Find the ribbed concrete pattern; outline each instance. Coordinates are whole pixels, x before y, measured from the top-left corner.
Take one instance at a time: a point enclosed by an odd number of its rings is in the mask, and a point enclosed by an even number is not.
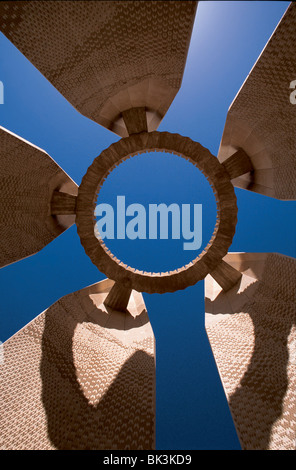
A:
[[[49,243],[75,222],[75,215],[51,217],[50,204],[53,190],[61,190],[76,196],[78,189],[77,185],[54,161],[48,154],[0,126],[0,267],[4,266],[36,253]]]
[[[296,400],[295,396],[296,380],[296,294],[295,290],[296,270],[296,259],[277,254],[248,253],[234,254],[230,253],[223,259],[244,274],[237,286],[225,293],[209,275],[205,280],[205,305],[206,309],[205,324],[207,333],[242,447],[246,450],[296,450]]]
[[[0,3],[0,30],[82,114],[123,136],[128,135],[120,112],[133,107],[148,107],[148,130],[155,130],[165,114],[181,85],[195,14],[197,1],[99,1],[48,1],[44,2],[26,1],[15,2],[5,1]]]
[[[292,3],[289,7],[233,102],[228,112],[219,152],[218,157],[221,162],[231,155],[239,147],[243,148],[249,156],[255,169],[254,174],[249,173],[232,181],[235,186],[280,199],[296,199],[296,166],[295,159],[296,137],[296,105],[290,102],[290,95],[292,91],[289,84],[296,79],[296,3]]]
[[[188,138],[166,132],[156,132],[135,134],[112,144],[95,159],[84,176],[79,188],[76,207],[76,223],[79,236],[86,253],[98,268],[102,272],[109,278],[119,282],[127,289],[132,288],[140,292],[156,293],[173,292],[195,284],[215,269],[227,252],[235,232],[237,217],[237,209],[235,193],[228,173],[213,155],[204,147]],[[138,270],[123,263],[111,253],[105,244],[98,240],[95,234],[95,222],[94,215],[96,199],[104,180],[108,175],[121,161],[147,151],[163,151],[176,154],[187,159],[201,171],[207,178],[213,190],[216,200],[218,213],[214,232],[208,244],[200,255],[183,267],[170,271],[154,273]]]
[[[0,449],[154,449],[155,381],[154,336],[141,294],[132,291],[127,313],[120,313],[104,307],[103,302],[114,282],[106,280],[62,298],[4,343],[4,362],[0,367]]]

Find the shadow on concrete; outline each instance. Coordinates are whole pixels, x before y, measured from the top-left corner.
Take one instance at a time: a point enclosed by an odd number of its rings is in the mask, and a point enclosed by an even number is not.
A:
[[[95,405],[91,404],[79,384],[73,354],[73,340],[75,329],[78,323],[71,317],[70,321],[61,321],[61,315],[67,315],[54,304],[45,314],[45,325],[42,340],[42,356],[40,368],[42,383],[42,399],[47,419],[47,426],[49,439],[54,447],[61,450],[66,449],[89,450],[98,449],[134,449],[147,448],[152,449],[154,445],[154,411],[151,405],[151,400],[147,400],[147,390],[154,387],[154,374],[155,366],[153,357],[141,350],[135,351],[123,365],[108,389]],[[88,379],[87,340],[85,346],[85,369],[83,373],[85,385],[91,387],[92,375]],[[100,363],[98,363],[97,377],[104,382],[104,376],[100,376]],[[150,438],[151,444],[147,447]]]
[[[124,318],[122,312],[115,311],[111,307],[103,305],[101,309],[90,296],[85,296],[83,300],[83,307],[84,311],[88,312],[87,317],[88,315],[89,320],[107,329],[114,328],[114,323],[110,321],[112,317],[117,317],[119,321],[116,322],[116,330],[128,330],[136,328],[145,324],[149,323],[149,318],[146,309],[143,309],[140,314],[135,317],[132,316],[128,309],[126,310],[125,315],[125,321],[120,321],[120,317]]]
[[[229,404],[238,432],[247,436],[252,435],[250,446],[263,450],[268,449],[273,425],[283,414],[283,402],[288,386],[287,367],[289,356],[287,344],[287,340],[296,317],[289,308],[289,303],[274,297],[264,297],[262,293],[262,283],[257,280],[242,292],[238,294],[239,283],[230,291],[231,305],[234,306],[233,315],[243,312],[249,315],[252,320],[254,331],[254,347],[251,360],[236,390],[230,397]],[[225,295],[222,291],[213,302],[206,297],[206,302],[213,314],[229,314],[229,304],[225,300]],[[260,410],[256,416],[256,408]],[[257,425],[259,419],[261,424]],[[268,292],[272,296],[272,291]]]

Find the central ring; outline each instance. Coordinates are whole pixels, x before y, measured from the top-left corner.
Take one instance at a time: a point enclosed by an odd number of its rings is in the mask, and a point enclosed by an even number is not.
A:
[[[126,287],[131,288],[140,292],[157,293],[174,292],[195,284],[216,268],[227,253],[234,235],[237,219],[237,208],[235,192],[228,173],[223,166],[206,148],[186,137],[171,133],[154,131],[149,133],[134,134],[117,142],[112,144],[95,159],[84,176],[78,191],[76,211],[76,221],[78,234],[85,251],[97,268],[109,278],[120,283]],[[96,220],[94,214],[98,192],[110,172],[124,160],[138,154],[151,151],[164,151],[168,153],[173,153],[188,160],[202,172],[208,180],[214,193],[217,205],[217,217],[214,232],[207,246],[199,256],[181,268],[171,271],[158,273],[141,271],[124,264],[111,253],[102,240],[97,238],[94,231]]]

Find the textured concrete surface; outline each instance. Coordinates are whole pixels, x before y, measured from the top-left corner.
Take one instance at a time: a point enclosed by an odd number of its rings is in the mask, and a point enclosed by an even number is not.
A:
[[[291,91],[290,84],[296,77],[296,3],[291,3],[288,9],[249,74],[230,107],[228,113],[218,155],[219,160],[223,162],[235,152],[238,148],[242,148],[250,157],[254,170],[232,180],[235,186],[257,192],[272,197],[285,200],[296,200],[296,162],[295,158],[296,138],[296,105],[291,104],[290,97]]]
[[[1,1],[0,6],[0,30],[33,64],[59,91],[74,107],[84,115],[122,136],[128,135],[121,112],[137,107],[146,107],[148,131],[155,130],[168,109],[181,85],[197,5],[196,1],[170,1],[56,1],[41,2],[29,1]]]
[[[296,259],[273,253],[244,253],[236,254],[230,253],[223,259],[229,264],[242,273],[241,281],[228,292],[223,292],[218,284],[208,275],[205,281],[205,324],[206,330],[241,444],[244,450],[296,450],[296,444],[296,294],[295,290],[296,274]]]
[[[51,216],[51,200],[54,191],[63,191],[75,196],[78,191],[78,186],[57,164],[47,153],[5,129],[0,126],[0,267],[7,265],[38,252],[66,229],[70,227],[75,221],[75,214]]]
[[[0,449],[153,449],[155,438],[155,343],[153,333],[141,294],[133,291],[128,306],[128,311],[123,313],[105,307],[103,302],[114,283],[108,279],[63,297],[4,343],[4,360],[0,367]]]

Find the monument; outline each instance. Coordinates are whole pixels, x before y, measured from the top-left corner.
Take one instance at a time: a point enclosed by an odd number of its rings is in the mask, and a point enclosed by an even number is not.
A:
[[[61,298],[4,343],[5,365],[0,365],[1,401],[1,449],[153,449],[155,445],[155,340],[141,292],[164,294],[183,289],[205,279],[205,326],[229,404],[232,415],[243,449],[295,449],[295,400],[293,394],[295,383],[295,260],[276,254],[257,253],[228,254],[235,231],[237,219],[235,186],[283,199],[295,199],[295,113],[285,93],[284,84],[296,71],[295,41],[296,37],[296,4],[291,4],[230,108],[217,158],[200,144],[177,134],[156,131],[181,86],[197,5],[195,1],[6,2],[0,3],[0,30],[65,97],[79,112],[118,135],[120,139],[102,152],[91,164],[78,187],[48,154],[3,128],[0,132],[1,147],[0,158],[1,267],[37,252],[74,223],[86,254],[107,279]],[[94,212],[97,195],[107,175],[123,160],[152,149],[172,153],[190,160],[209,180],[217,202],[217,219],[213,235],[203,252],[182,268],[162,273],[140,271],[116,258],[95,234]],[[25,165],[18,166],[19,155]],[[280,86],[275,94],[275,81]]]

